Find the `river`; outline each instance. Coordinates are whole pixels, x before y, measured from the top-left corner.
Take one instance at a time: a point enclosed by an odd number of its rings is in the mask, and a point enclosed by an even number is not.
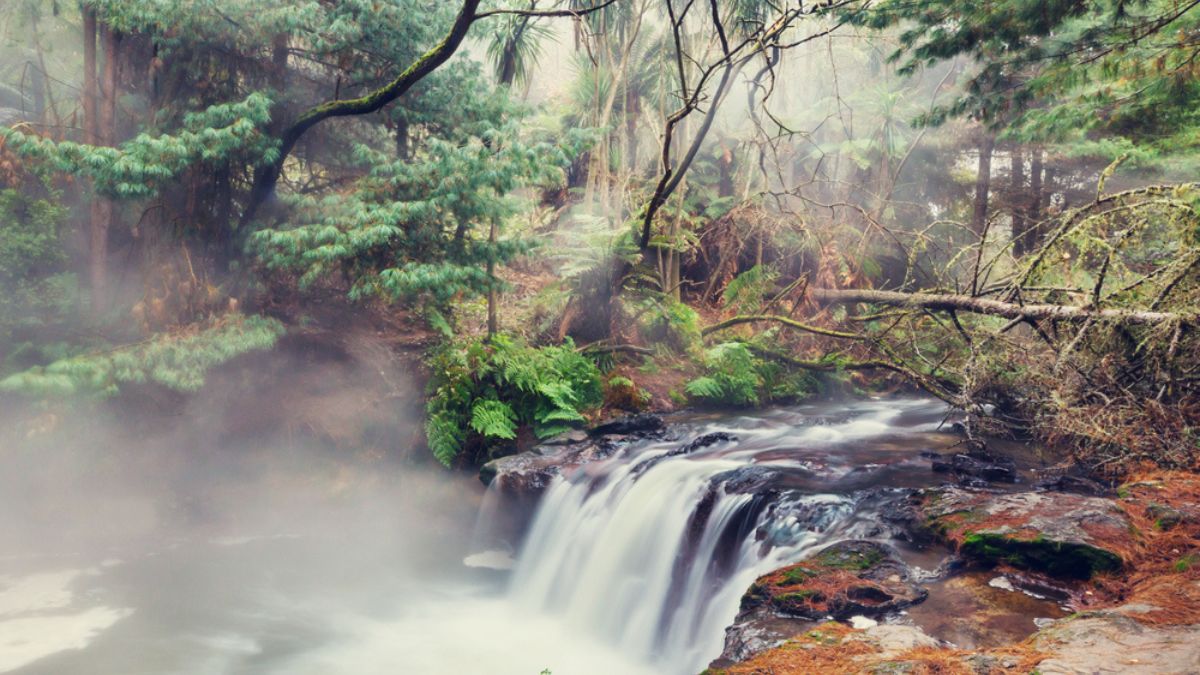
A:
[[[682,416],[672,421],[670,439],[642,441],[551,483],[521,542],[482,541],[477,532],[482,490],[475,478],[415,467],[339,462],[289,449],[281,469],[277,455],[173,458],[169,475],[188,475],[201,460],[207,482],[187,485],[188,499],[156,470],[120,465],[101,473],[74,476],[83,498],[69,500],[64,513],[10,489],[0,505],[29,515],[8,524],[5,540],[16,544],[0,550],[0,672],[17,674],[428,673],[502,675],[681,674],[697,672],[722,651],[724,630],[737,613],[739,597],[757,576],[840,538],[887,536],[879,524],[879,498],[889,490],[940,483],[920,453],[946,449],[956,440],[944,429],[945,406],[925,399],[890,399],[800,406],[747,413]],[[716,431],[733,437],[678,455],[683,444]],[[494,513],[483,513],[483,533]]]

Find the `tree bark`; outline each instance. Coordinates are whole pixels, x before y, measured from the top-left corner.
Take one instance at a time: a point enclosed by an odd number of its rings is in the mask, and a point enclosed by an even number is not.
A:
[[[981,237],[983,236],[988,214],[988,204],[990,188],[991,164],[995,141],[995,135],[985,131],[979,145],[978,169],[975,187],[975,196],[972,223],[972,230]]]
[[[489,257],[487,264],[487,274],[490,282],[487,299],[487,328],[489,341],[498,333],[498,302],[495,273],[495,264],[494,257]],[[497,242],[498,230],[496,221],[493,219],[490,225],[488,242],[493,248]]]
[[[1042,304],[1028,304],[1024,305],[987,298],[952,294],[916,293],[862,289],[827,289],[812,288],[807,291],[811,298],[821,302],[834,304],[867,303],[937,311],[962,311],[1011,319],[1048,320],[1075,322],[1090,320],[1102,320],[1125,324],[1159,324],[1168,322],[1195,325],[1200,321],[1200,313],[1182,313],[1120,309],[1097,309],[1085,306]]]
[[[260,167],[256,172],[246,207],[241,218],[241,225],[248,225],[261,207],[272,194],[281,174],[285,163],[301,137],[310,129],[325,120],[336,117],[364,115],[377,111],[406,93],[417,83],[445,63],[460,47],[475,19],[481,0],[464,0],[451,28],[442,41],[430,49],[388,84],[359,98],[332,100],[309,109],[282,131],[277,159],[271,163]]]
[[[1012,222],[1012,229],[1013,251],[1016,256],[1024,255],[1026,232],[1028,221],[1026,214],[1026,206],[1022,199],[1025,194],[1024,185],[1025,181],[1024,170],[1024,154],[1020,145],[1014,145],[1011,155],[1010,210]]]
[[[1042,219],[1043,177],[1044,149],[1038,146],[1031,151],[1030,186],[1027,216],[1029,225],[1024,235],[1023,251],[1027,252],[1035,250],[1040,245],[1043,235],[1039,225]]]

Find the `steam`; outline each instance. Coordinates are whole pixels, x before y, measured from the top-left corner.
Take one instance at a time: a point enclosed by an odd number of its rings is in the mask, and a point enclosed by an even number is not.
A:
[[[418,420],[410,406],[421,400],[403,366],[374,358],[387,353],[359,343],[346,350],[293,341],[271,355],[236,361],[213,375],[202,392],[188,399],[97,403],[89,407],[49,408],[36,415],[6,402],[0,446],[0,668],[0,673],[185,672],[235,672],[286,647],[270,642],[302,639],[331,615],[389,610],[421,589],[416,578],[435,587],[458,569],[481,493],[477,480],[423,465],[411,444]]]

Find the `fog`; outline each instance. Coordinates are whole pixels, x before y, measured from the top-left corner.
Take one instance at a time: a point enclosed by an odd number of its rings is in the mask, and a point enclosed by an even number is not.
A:
[[[23,424],[11,405],[0,454],[0,672],[45,673],[232,672],[250,663],[309,647],[314,632],[332,616],[392,612],[416,590],[428,591],[456,573],[471,531],[479,482],[414,461],[404,446],[415,423],[395,396],[415,398],[405,370],[292,345],[265,357],[235,363],[215,374],[201,394],[146,413],[115,404],[47,410]],[[338,447],[338,439],[359,443],[356,451]]]

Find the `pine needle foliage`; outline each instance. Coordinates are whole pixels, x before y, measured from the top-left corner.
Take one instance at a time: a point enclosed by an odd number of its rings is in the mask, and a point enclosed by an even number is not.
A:
[[[594,363],[576,351],[570,339],[560,346],[534,347],[508,335],[497,335],[489,342],[474,339],[451,342],[440,348],[431,358],[430,365],[435,374],[429,385],[426,430],[429,448],[439,462],[449,467],[471,451],[470,461],[486,459],[496,448],[508,446],[522,427],[528,427],[540,438],[546,438],[576,427],[585,421],[583,412],[602,403],[601,375]]]
[[[206,371],[244,353],[271,348],[284,332],[282,324],[271,318],[235,314],[223,317],[202,328],[179,333],[162,333],[138,344],[62,359],[42,367],[36,367],[0,380],[0,390],[42,397],[62,397],[74,395],[88,395],[103,398],[117,394],[122,385],[152,383],[180,392],[194,392],[203,385]]]
[[[295,206],[309,222],[287,229],[265,229],[252,236],[251,246],[268,269],[298,272],[303,286],[331,275],[342,275],[350,284],[350,299],[429,299],[441,304],[461,294],[484,294],[495,281],[486,271],[488,263],[502,264],[530,250],[531,241],[507,237],[491,243],[482,235],[493,222],[501,224],[518,212],[522,204],[512,193],[522,187],[552,184],[563,179],[563,169],[585,141],[584,135],[570,134],[559,143],[526,143],[519,140],[515,108],[512,120],[486,128],[461,143],[429,138],[415,160],[393,158],[366,147],[357,148],[357,161],[372,168],[351,193],[319,200],[296,200]]]
[[[262,162],[273,161],[276,155],[276,141],[266,136],[262,131],[269,120],[270,98],[257,92],[240,102],[216,105],[184,117],[183,129],[171,134],[143,133],[117,147],[92,146],[68,141],[56,142],[37,135],[27,134],[8,128],[0,128],[0,136],[9,150],[32,161],[34,169],[40,172],[57,172],[90,178],[98,193],[117,199],[142,199],[152,197],[189,167],[199,162],[218,162],[238,155]]]

